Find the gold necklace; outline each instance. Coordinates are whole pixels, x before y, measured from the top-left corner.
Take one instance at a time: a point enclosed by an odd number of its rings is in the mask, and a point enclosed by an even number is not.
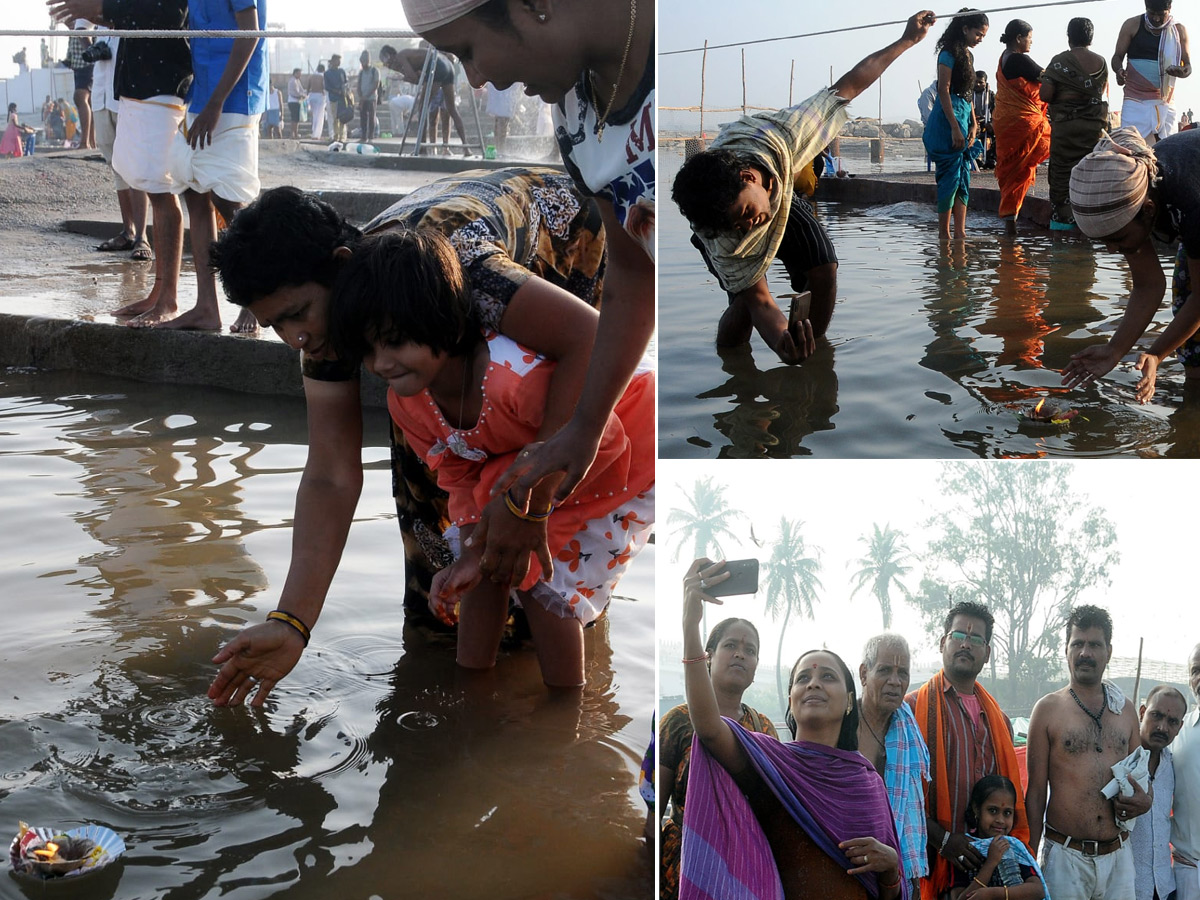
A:
[[[616,80],[615,80],[607,107],[603,114],[598,120],[597,131],[597,141],[601,143],[607,119],[613,108],[619,87],[623,77],[631,47],[635,29],[637,6],[636,0],[630,0],[630,26],[625,47]],[[594,95],[600,95],[594,71],[589,70]]]

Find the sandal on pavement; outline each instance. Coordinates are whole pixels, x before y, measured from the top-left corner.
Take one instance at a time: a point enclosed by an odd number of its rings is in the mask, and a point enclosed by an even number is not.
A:
[[[97,251],[112,252],[130,251],[135,247],[135,243],[132,237],[123,232],[107,240],[106,240],[95,248]]]
[[[140,239],[132,244],[132,251],[129,258],[138,261],[151,261],[155,258],[153,252],[149,244],[144,239]]]

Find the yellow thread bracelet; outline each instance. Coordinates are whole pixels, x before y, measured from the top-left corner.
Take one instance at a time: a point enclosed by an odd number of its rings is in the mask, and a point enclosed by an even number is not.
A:
[[[505,504],[510,513],[520,519],[526,521],[539,522],[548,519],[553,510],[553,505],[543,513],[531,513],[524,510],[514,501],[511,495],[511,491],[506,491],[504,495]]]

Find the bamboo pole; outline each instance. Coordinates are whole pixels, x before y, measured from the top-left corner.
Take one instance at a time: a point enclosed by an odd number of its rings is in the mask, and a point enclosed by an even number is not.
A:
[[[1142,665],[1143,647],[1144,638],[1139,638],[1139,648],[1138,659],[1133,696],[1134,706],[1136,710],[1140,705],[1139,695],[1141,674]]]
[[[705,139],[704,122],[705,77],[706,68],[707,46],[707,40],[705,40],[705,49],[702,56],[701,77],[700,106],[700,135],[701,139]]]
[[[746,92],[745,69],[745,54],[744,49],[741,52],[742,87],[742,115],[746,115]]]
[[[793,104],[794,72],[795,60],[792,58],[789,81],[789,96],[788,105],[790,108]]]

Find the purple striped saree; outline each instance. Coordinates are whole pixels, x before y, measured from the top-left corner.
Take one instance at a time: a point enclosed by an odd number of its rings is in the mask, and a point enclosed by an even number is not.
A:
[[[870,835],[901,853],[883,780],[861,754],[804,741],[783,743],[766,735],[749,732],[733,720],[725,719],[742,745],[752,765],[784,807],[816,845],[844,870],[851,867],[837,843]],[[711,757],[698,738],[694,737],[684,819],[680,900],[784,900],[783,888],[771,848],[747,800],[731,776]],[[875,874],[871,873],[856,876],[873,899],[880,894]],[[908,882],[902,870],[902,898],[908,899]],[[820,885],[813,884],[813,898],[825,896]]]

